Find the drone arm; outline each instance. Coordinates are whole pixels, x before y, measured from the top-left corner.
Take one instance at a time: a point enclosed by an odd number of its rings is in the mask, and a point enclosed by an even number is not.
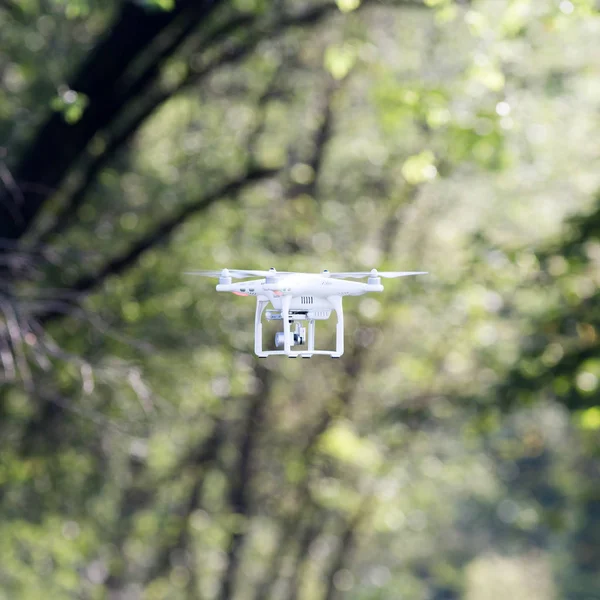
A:
[[[340,357],[344,352],[344,324],[342,302],[342,296],[331,296],[327,299],[332,305],[337,315],[336,336],[336,352],[335,357]]]

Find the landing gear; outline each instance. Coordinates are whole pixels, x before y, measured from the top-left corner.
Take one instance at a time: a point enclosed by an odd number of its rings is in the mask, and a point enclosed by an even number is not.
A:
[[[338,296],[331,296],[326,299],[331,308],[320,307],[290,310],[292,297],[287,294],[280,298],[281,307],[266,311],[267,321],[282,321],[282,331],[276,333],[275,340],[276,350],[264,350],[262,344],[262,316],[269,301],[258,296],[257,301],[255,320],[255,352],[260,358],[272,355],[286,355],[292,357],[310,358],[314,355],[324,355],[340,358],[344,351],[342,298]],[[328,319],[333,309],[336,313],[337,318],[336,333],[336,345],[334,350],[315,350],[315,321]],[[303,346],[307,347],[291,350],[295,346]],[[306,327],[302,326],[301,322],[308,322]]]

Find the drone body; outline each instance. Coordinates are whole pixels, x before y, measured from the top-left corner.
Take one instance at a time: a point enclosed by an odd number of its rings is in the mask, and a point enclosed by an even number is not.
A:
[[[422,274],[426,272],[391,272],[379,273],[374,269],[368,272],[331,273],[325,269],[321,274],[307,273],[277,272],[274,268],[267,271],[222,269],[222,271],[195,271],[186,274],[220,278],[216,290],[220,292],[230,292],[240,296],[253,296],[257,298],[255,321],[255,353],[260,357],[275,355],[309,358],[314,355],[328,355],[337,359],[344,353],[344,326],[342,300],[343,296],[357,296],[372,292],[382,292],[381,277],[390,278]],[[315,321],[328,319],[333,310],[337,317],[335,350],[315,350]],[[264,350],[262,342],[262,316],[269,303],[274,307],[265,313],[268,321],[282,320],[283,330],[275,335],[275,346],[284,348],[280,350]],[[233,283],[233,278],[242,279],[257,276],[261,279]],[[346,278],[360,279],[368,277],[367,283],[346,280]],[[295,346],[305,346],[304,350],[291,350]],[[303,324],[306,320],[308,324],[308,336]],[[289,330],[292,323],[295,330]]]

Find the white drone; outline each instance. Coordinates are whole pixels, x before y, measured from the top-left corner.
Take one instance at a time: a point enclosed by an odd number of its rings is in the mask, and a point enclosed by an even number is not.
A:
[[[369,272],[330,272],[325,270],[320,273],[279,272],[272,268],[268,271],[252,270],[224,269],[220,271],[193,271],[185,274],[220,278],[216,290],[220,292],[231,292],[240,296],[255,296],[257,300],[255,320],[255,352],[260,358],[272,355],[285,355],[292,358],[298,357],[309,358],[314,355],[328,355],[334,358],[340,358],[344,351],[344,328],[342,296],[359,296],[369,292],[382,292],[381,278],[393,278],[425,274],[427,272],[378,272],[375,268]],[[336,350],[315,350],[315,321],[328,319],[333,309],[337,313]],[[275,346],[283,350],[263,350],[262,337],[262,315],[270,301],[273,310],[266,310],[267,321],[282,321],[284,330],[275,335]],[[233,283],[232,279],[244,279],[250,277],[262,277],[256,280]],[[367,283],[346,281],[347,278],[359,279],[368,277]],[[304,345],[306,349],[292,351],[291,347]],[[308,321],[308,337],[303,326],[302,321]],[[289,328],[294,322],[294,332]]]

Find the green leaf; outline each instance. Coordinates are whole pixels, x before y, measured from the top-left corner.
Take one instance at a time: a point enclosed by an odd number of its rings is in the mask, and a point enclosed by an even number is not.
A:
[[[382,458],[378,449],[371,441],[358,436],[351,423],[344,421],[340,421],[335,424],[326,431],[321,438],[320,443],[320,448],[322,452],[341,461],[355,466],[367,468],[376,468],[381,462]]]
[[[581,428],[587,430],[600,430],[600,407],[592,407],[582,412],[579,417],[579,423]]]
[[[418,154],[410,157],[404,162],[402,169],[402,174],[408,183],[415,185],[434,179],[437,175],[437,169],[435,166],[435,156],[430,150],[426,150]]]
[[[237,9],[244,13],[257,14],[264,12],[265,8],[265,4],[264,0],[234,0],[234,4]]]
[[[156,9],[166,11],[170,11],[174,9],[175,5],[175,0],[137,0],[140,4],[150,9]]]
[[[347,44],[341,45],[333,45],[328,47],[325,53],[324,63],[325,67],[335,79],[340,80],[345,78],[356,63],[357,53],[354,46]]]
[[[336,3],[341,12],[345,13],[350,12],[357,9],[361,5],[361,0],[336,0]]]

